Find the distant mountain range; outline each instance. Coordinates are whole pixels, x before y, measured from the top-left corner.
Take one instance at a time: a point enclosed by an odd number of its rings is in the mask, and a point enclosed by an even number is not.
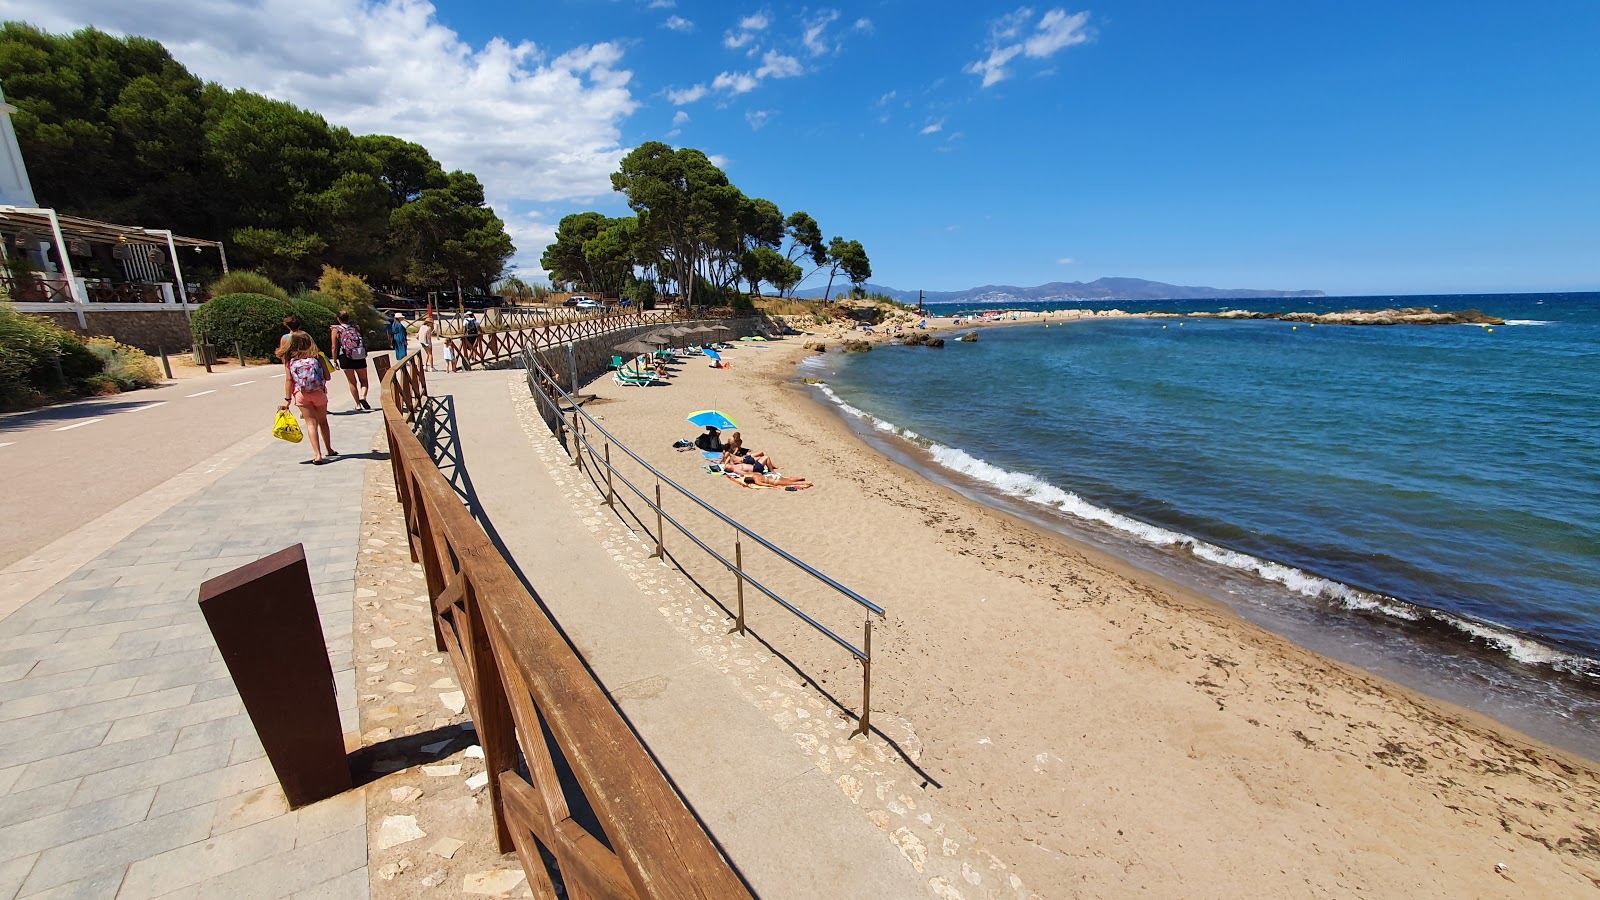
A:
[[[1220,289],[1211,287],[1174,285],[1134,278],[1108,277],[1089,282],[1054,282],[1034,287],[990,285],[952,292],[925,291],[922,298],[928,303],[1006,304],[1010,303],[1090,300],[1239,299],[1301,297],[1325,297],[1324,292],[1316,290],[1289,291],[1246,289]],[[881,293],[901,302],[916,303],[919,293],[868,283],[862,286],[869,293]],[[799,290],[798,297],[809,299],[821,298],[825,287]]]

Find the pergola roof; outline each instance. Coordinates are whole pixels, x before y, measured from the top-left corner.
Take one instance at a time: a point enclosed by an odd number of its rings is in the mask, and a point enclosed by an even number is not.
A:
[[[57,213],[57,217],[63,237],[86,239],[98,242],[113,243],[133,241],[165,243],[169,235],[168,231],[105,222]],[[47,210],[0,205],[0,230],[23,230],[48,234],[53,230]],[[221,247],[221,242],[170,234],[174,247]]]

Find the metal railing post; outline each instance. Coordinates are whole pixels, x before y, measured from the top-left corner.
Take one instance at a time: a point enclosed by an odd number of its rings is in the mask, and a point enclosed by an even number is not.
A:
[[[851,733],[851,738],[858,734],[864,735],[868,734],[870,727],[872,639],[872,620],[869,614],[865,621],[864,650],[865,658],[861,660],[863,668],[863,697],[862,710],[857,729]]]
[[[735,531],[735,563],[737,606],[738,611],[735,629],[741,635],[745,634],[744,579],[742,567],[742,545],[739,532]]]
[[[612,479],[612,467],[611,463],[609,441],[604,442],[604,458],[606,470],[607,502],[608,507],[615,508],[615,496]]]
[[[656,547],[652,557],[659,559],[664,558],[664,531],[661,488],[658,481],[655,486],[655,507],[657,524],[656,537]]]
[[[579,419],[577,411],[575,409],[572,418],[573,452],[574,460],[573,465],[577,467],[582,471],[583,467],[582,454],[582,443],[579,428]]]

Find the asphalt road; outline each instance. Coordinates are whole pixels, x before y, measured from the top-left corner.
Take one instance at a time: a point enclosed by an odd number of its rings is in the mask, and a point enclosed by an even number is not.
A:
[[[0,470],[6,474],[0,493],[0,569],[7,566],[256,432],[269,432],[283,393],[282,367],[261,366],[188,378],[154,388],[0,417]],[[339,419],[348,415],[380,415],[376,374],[370,374],[372,412],[357,411],[341,374],[336,372],[330,386],[330,419],[334,443],[342,452],[362,452],[366,447],[339,447]],[[277,444],[282,452],[310,459],[309,445]]]

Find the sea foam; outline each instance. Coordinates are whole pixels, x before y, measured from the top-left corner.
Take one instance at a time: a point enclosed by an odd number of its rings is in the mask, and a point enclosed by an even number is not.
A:
[[[905,439],[924,449],[939,466],[984,484],[1004,494],[1130,535],[1148,544],[1185,552],[1212,564],[1244,572],[1279,585],[1297,595],[1356,611],[1379,614],[1408,622],[1431,621],[1453,629],[1523,663],[1549,666],[1584,679],[1600,679],[1600,668],[1582,656],[1565,653],[1489,623],[1469,619],[1376,592],[1363,590],[1298,568],[1215,545],[1186,534],[1147,523],[1094,504],[1037,476],[998,467],[961,449],[942,445],[908,429],[867,413],[842,398],[824,382],[813,385],[846,414],[864,421],[877,431]]]

